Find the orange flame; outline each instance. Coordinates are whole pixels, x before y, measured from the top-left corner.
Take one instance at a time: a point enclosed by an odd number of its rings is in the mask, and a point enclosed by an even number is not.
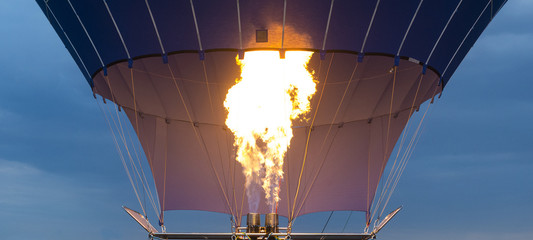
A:
[[[259,193],[256,188],[261,185],[264,191],[267,203],[273,212],[279,200],[279,184],[283,176],[283,161],[293,136],[292,129],[292,120],[302,116],[310,110],[310,99],[316,91],[316,84],[311,73],[307,70],[307,65],[313,53],[305,51],[287,51],[285,59],[280,59],[278,51],[255,51],[246,53],[244,60],[236,60],[241,67],[241,79],[228,91],[224,105],[228,111],[226,124],[234,134],[237,149],[236,160],[241,163],[246,179],[247,194],[250,211],[257,211],[259,200]]]

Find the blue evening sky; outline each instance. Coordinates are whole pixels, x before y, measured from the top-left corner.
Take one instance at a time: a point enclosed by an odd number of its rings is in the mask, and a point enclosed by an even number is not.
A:
[[[442,97],[433,105],[422,136],[387,210],[403,205],[404,209],[377,237],[384,240],[407,239],[441,240],[453,238],[480,240],[533,239],[533,93],[533,0],[513,0],[508,2],[479,39],[447,85]],[[121,208],[123,204],[139,211],[139,206],[113,144],[110,132],[87,83],[55,32],[35,2],[0,0],[0,239],[146,239],[147,235]],[[229,222],[226,215],[191,212],[170,212],[167,221],[175,231],[229,231]],[[308,231],[321,231],[329,213],[319,213],[304,217],[295,226]],[[326,231],[341,231],[349,214],[345,212],[335,212]],[[355,214],[347,226],[347,231],[361,231],[364,223],[360,214]],[[154,226],[158,222],[152,217]]]

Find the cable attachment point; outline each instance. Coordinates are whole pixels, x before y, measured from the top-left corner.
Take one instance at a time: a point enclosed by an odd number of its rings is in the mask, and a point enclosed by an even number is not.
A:
[[[359,54],[358,52],[358,62],[362,62],[364,57],[364,53],[360,52]]]
[[[325,50],[320,50],[320,58],[321,60],[325,60],[326,52]]]
[[[286,53],[285,49],[280,49],[279,51],[279,55],[280,59],[285,59],[285,53]]]
[[[205,60],[205,52],[202,50],[200,50],[199,53],[199,58],[201,61]]]

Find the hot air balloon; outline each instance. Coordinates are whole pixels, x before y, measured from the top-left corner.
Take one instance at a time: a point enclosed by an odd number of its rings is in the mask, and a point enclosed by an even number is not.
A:
[[[300,0],[257,1],[227,0],[191,0],[187,1],[139,0],[36,0],[78,65],[94,94],[117,105],[117,110],[125,113],[137,135],[154,180],[161,213],[158,220],[164,226],[164,212],[172,210],[195,210],[219,212],[232,216],[232,232],[216,234],[169,233],[156,230],[141,213],[125,208],[152,236],[162,238],[263,239],[271,237],[305,239],[321,239],[325,237],[344,239],[371,239],[399,209],[381,220],[382,207],[405,166],[405,161],[394,162],[388,178],[384,171],[396,145],[405,145],[407,159],[418,136],[406,140],[402,134],[411,117],[423,103],[439,95],[473,44],[504,4],[505,0],[410,0],[406,1],[376,0],[351,1],[347,0],[308,1]],[[292,121],[290,145],[282,156],[281,177],[275,178],[276,199],[273,205],[262,193],[254,206],[251,202],[243,167],[237,160],[235,133],[227,124],[228,108],[224,105],[229,90],[242,78],[241,71],[255,51],[273,52],[278,60],[290,59],[293,51],[311,52],[304,66],[312,76],[317,91],[309,98],[310,110],[299,120]],[[344,210],[366,212],[366,227],[380,218],[374,228],[358,234],[296,233],[290,229],[297,216],[315,212]],[[289,218],[287,228],[278,227],[277,214]],[[265,68],[258,70],[260,75],[267,75],[277,70]],[[258,214],[266,214],[266,226],[261,226]],[[248,214],[247,228],[240,218]],[[380,183],[386,191],[377,191]],[[261,95],[261,90],[250,95]]]

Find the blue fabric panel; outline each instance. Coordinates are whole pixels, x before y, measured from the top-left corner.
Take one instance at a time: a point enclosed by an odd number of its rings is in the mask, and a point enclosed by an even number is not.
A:
[[[49,1],[48,4],[49,7],[53,12],[71,41],[73,46],[79,54],[88,70],[91,74],[102,66],[88,38],[80,24],[76,16],[67,1]]]
[[[396,54],[399,48],[406,31],[419,3],[420,0],[402,1],[400,5],[398,0],[382,0],[379,6],[364,49],[365,52],[372,52]]]
[[[54,29],[58,34],[58,35],[64,44],[65,48],[67,49],[78,66],[82,74],[86,79],[90,86],[93,87],[93,81],[91,76],[87,74],[83,67],[82,63],[80,60],[77,56],[74,50],[63,33],[63,32],[59,26],[56,22],[52,15],[45,5],[43,0],[38,0],[37,2],[39,6],[40,7]]]
[[[460,49],[451,63],[449,67],[444,76],[443,82],[445,86],[449,80],[466,55],[477,40],[491,19],[490,15],[490,11],[487,10],[482,16]]]
[[[202,45],[204,49],[213,49],[228,48],[239,49],[239,34],[238,23],[237,6],[235,0],[220,0],[218,1],[193,1],[198,23]],[[196,40],[196,32],[194,36]]]
[[[162,42],[166,52],[172,52],[174,51],[199,49],[191,7],[189,1],[174,1],[152,0],[149,3],[160,35],[162,39]]]
[[[71,2],[83,23],[104,63],[109,63],[117,60],[118,59],[127,59],[127,55],[122,44],[118,33],[102,1],[84,1],[80,0],[72,1]],[[93,72],[102,67],[99,62],[98,67],[94,69],[90,67],[89,71]],[[92,48],[92,46],[88,46],[88,48]]]
[[[349,51],[360,52],[377,0],[335,0],[325,50]],[[106,0],[120,30],[132,58],[163,53],[160,46],[149,12],[144,0]],[[303,48],[322,49],[331,0],[314,1],[298,0],[287,1],[284,48]],[[208,1],[204,0],[193,0],[202,44],[204,50],[240,48],[237,12],[237,3],[233,0]],[[366,53],[396,54],[420,0],[381,0],[364,49]],[[165,52],[188,51],[200,50],[190,3],[186,0],[177,1],[151,0],[149,2],[161,39]],[[243,48],[280,48],[284,0],[259,1],[241,0],[240,5]],[[422,5],[401,49],[400,55],[426,62],[432,49],[457,5],[460,0],[425,0]],[[91,37],[105,65],[126,60],[127,56],[114,25],[102,1],[70,0]],[[73,49],[77,51],[91,75],[97,73],[103,66],[82,27],[67,1],[48,1],[49,5],[72,42],[72,47],[56,22],[47,11],[43,0],[36,0],[85,76],[87,74]],[[437,45],[428,65],[439,73],[443,72],[463,39],[489,0],[464,0]],[[490,21],[506,0],[493,0],[449,66],[443,81],[446,83],[464,57]],[[255,38],[257,29],[269,29],[269,38],[267,43],[256,43]],[[299,34],[307,35],[309,41],[302,42]],[[91,85],[92,81],[88,76],[88,80]]]
[[[113,14],[116,22],[121,32],[132,58],[150,54],[162,54],[158,39],[150,17],[149,12],[144,0],[110,0],[108,3],[110,10]],[[142,28],[142,32],[138,30]]]
[[[296,0],[287,1],[286,18],[286,25],[289,31],[292,30],[307,35],[312,39],[308,46],[299,46],[297,41],[290,41],[294,40],[286,35],[285,37],[284,48],[300,48],[305,47],[307,48],[322,49],[323,41],[327,23],[331,1],[318,1]],[[290,34],[292,32],[285,32]]]
[[[432,58],[426,63],[440,70],[442,73],[453,56],[459,46],[478,17],[482,12],[486,4],[479,4],[480,1],[464,1],[454,16],[435,49]],[[487,9],[488,10],[489,14],[491,9]]]
[[[445,1],[425,1],[421,6],[416,20],[413,24],[400,53],[400,56],[408,56],[423,62],[426,62],[429,55],[434,45],[450,17],[458,4],[459,0],[447,0]]]
[[[497,14],[499,9],[508,1],[506,0],[492,0],[492,4],[493,5],[489,6],[492,18],[493,17]]]
[[[243,48],[249,48],[260,47],[261,45],[255,43],[255,34],[257,29],[267,29],[271,23],[281,23],[283,19],[283,0],[273,0],[271,1],[240,1],[241,21],[242,26]],[[274,41],[273,36],[269,35],[269,42]],[[281,42],[281,35],[278,39],[274,40]],[[275,46],[276,48],[280,48],[280,46]]]
[[[326,45],[326,49],[335,50],[345,50],[358,52],[361,51],[361,47],[369,24],[371,19],[374,7],[375,7],[376,1],[368,1],[336,0],[334,6]]]

